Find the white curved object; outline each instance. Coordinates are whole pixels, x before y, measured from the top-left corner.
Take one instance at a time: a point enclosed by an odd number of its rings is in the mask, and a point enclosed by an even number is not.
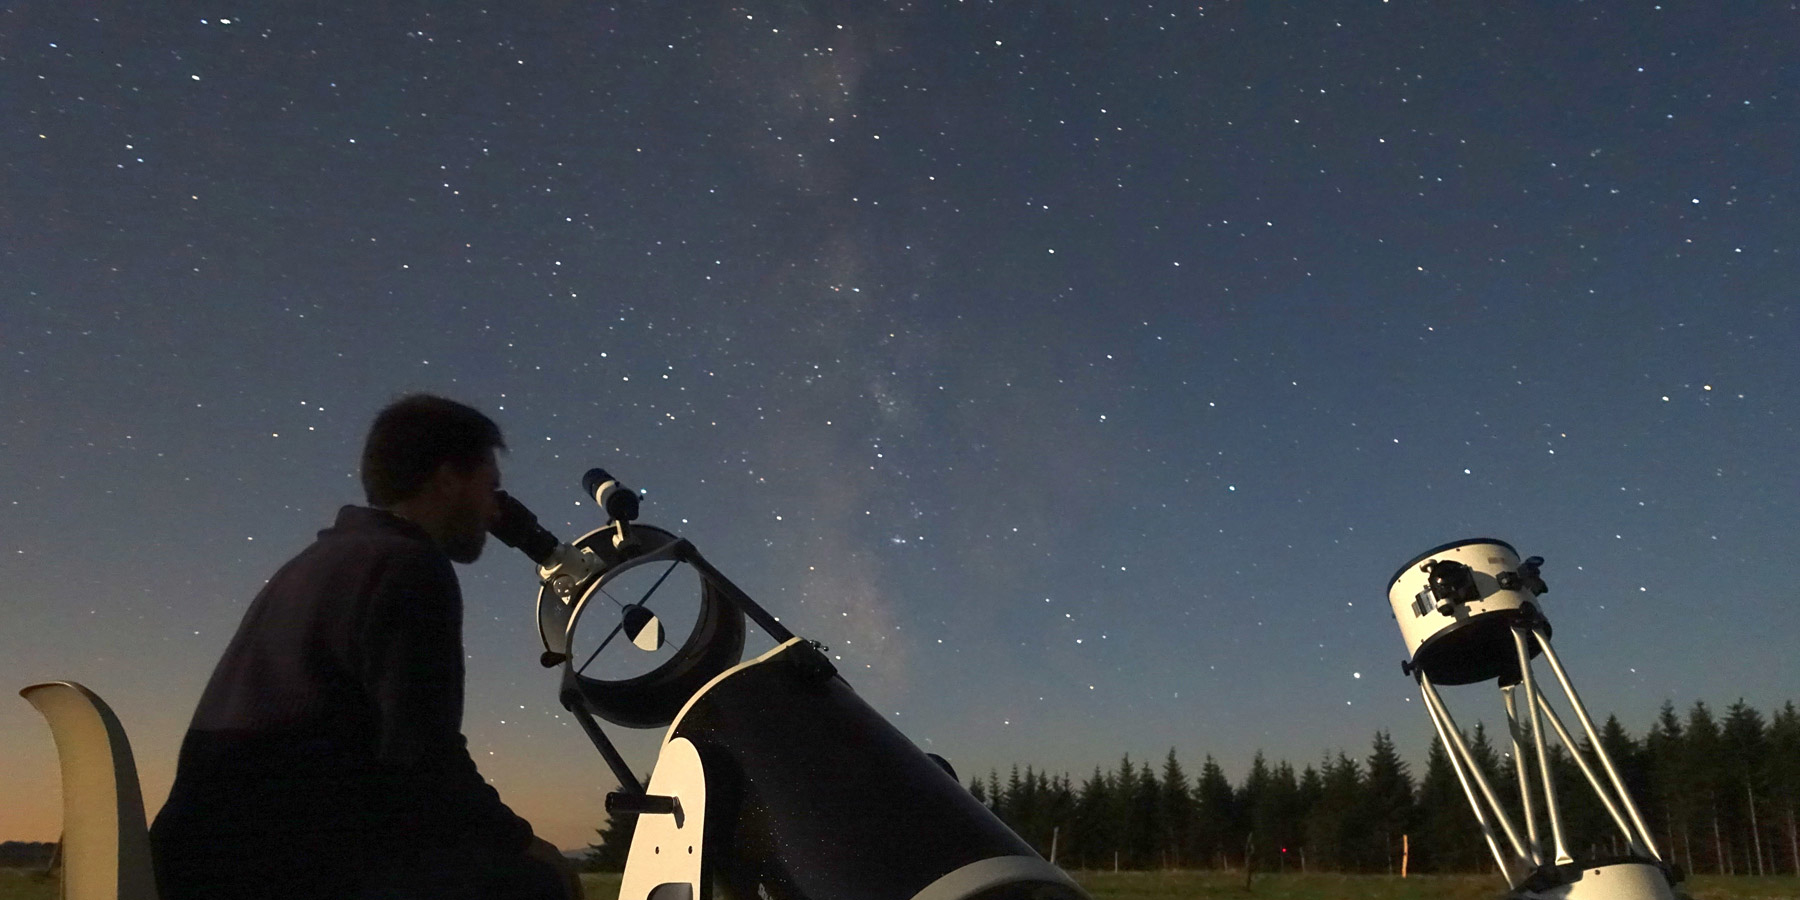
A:
[[[1064,885],[1079,891],[1077,883],[1061,869],[1036,856],[1007,856],[982,859],[945,874],[914,896],[913,900],[962,900],[1000,886],[1038,883]]]
[[[103,700],[86,688],[73,682],[53,682],[28,686],[20,692],[47,720],[57,749],[61,772],[64,819],[62,842],[62,897],[66,900],[157,900],[148,829],[133,755],[122,724]]]
[[[618,896],[623,900],[659,900],[663,897],[704,897],[702,858],[707,810],[705,773],[697,748],[685,738],[665,739],[646,791],[651,795],[676,798],[673,812],[639,814]]]

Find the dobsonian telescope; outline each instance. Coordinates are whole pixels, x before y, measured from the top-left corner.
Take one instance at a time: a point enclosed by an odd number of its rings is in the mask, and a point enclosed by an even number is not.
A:
[[[797,637],[702,557],[691,542],[655,526],[636,523],[641,498],[603,470],[593,469],[582,478],[583,493],[607,515],[607,524],[566,544],[544,529],[526,507],[504,494],[494,535],[538,565],[537,615],[545,667],[561,667],[560,700],[588,734],[621,786],[605,800],[609,815],[637,817],[619,894],[620,900],[1082,900],[1088,896],[1062,871],[1044,860],[968,791],[943,759],[923,752],[854,692],[816,642]],[[596,719],[632,729],[666,728],[648,785],[641,785]],[[698,583],[698,602],[657,594],[683,566]],[[777,644],[758,658],[742,661],[748,619]],[[603,653],[625,657],[623,669],[615,663],[590,672]],[[648,583],[640,596],[624,587]]]
[[[1541,575],[1542,557],[1520,560],[1516,550],[1504,541],[1481,538],[1448,543],[1423,553],[1400,568],[1387,585],[1391,608],[1411,657],[1401,668],[1417,682],[1428,714],[1514,900],[1663,900],[1678,897],[1679,871],[1661,859],[1653,838],[1550,641],[1551,626],[1539,608],[1538,598],[1549,591]],[[1517,805],[1526,829],[1521,833],[1489,778],[1478,765],[1437,687],[1492,682],[1498,684],[1507,718],[1517,782]],[[1580,858],[1570,851],[1548,749],[1547,729],[1553,731],[1622,836],[1623,854]],[[1591,754],[1579,745],[1547,698],[1531,660],[1542,655],[1591,747]]]

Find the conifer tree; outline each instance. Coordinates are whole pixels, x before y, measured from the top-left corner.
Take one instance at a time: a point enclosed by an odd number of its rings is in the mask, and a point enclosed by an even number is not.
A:
[[[1405,763],[1400,759],[1389,734],[1379,731],[1375,734],[1372,751],[1367,761],[1367,774],[1365,794],[1365,811],[1361,817],[1367,828],[1361,854],[1366,868],[1381,871],[1397,871],[1401,846],[1401,836],[1410,832],[1414,806],[1413,783]]]
[[[1768,799],[1764,778],[1766,763],[1766,734],[1762,715],[1740,699],[1729,707],[1721,731],[1721,791],[1728,817],[1727,830],[1736,849],[1734,857],[1740,861],[1745,874],[1765,874],[1765,863],[1758,805]]]
[[[1510,753],[1503,763],[1487,733],[1484,722],[1476,721],[1472,735],[1467,740],[1468,749],[1477,769],[1488,781],[1505,803],[1508,815],[1513,816],[1516,823],[1520,812],[1510,798],[1516,797],[1516,774]]]
[[[1241,840],[1233,844],[1233,790],[1222,769],[1209,753],[1205,758],[1195,789],[1195,817],[1192,829],[1195,858],[1209,867],[1227,867],[1228,856],[1235,846],[1241,846]]]
[[[1000,801],[1000,807],[1003,812],[1001,817],[1010,824],[1017,824],[1019,808],[1022,799],[1021,776],[1016,762],[1011,768],[1010,774]]]
[[[1620,775],[1634,798],[1647,796],[1650,786],[1648,763],[1643,745],[1632,738],[1616,715],[1609,715],[1600,730],[1600,741],[1617,767]]]
[[[1420,782],[1417,797],[1419,814],[1418,836],[1412,841],[1413,855],[1420,870],[1439,873],[1481,871],[1491,868],[1489,852],[1443,743],[1434,736],[1429,746],[1425,774]]]
[[[1192,787],[1176,756],[1175,749],[1171,747],[1166,757],[1159,786],[1159,814],[1162,830],[1160,837],[1161,847],[1171,866],[1179,868],[1188,863],[1190,858],[1186,851],[1193,812]]]
[[[1653,808],[1648,813],[1653,829],[1659,822],[1663,831],[1667,857],[1682,864],[1687,871],[1694,871],[1692,852],[1691,826],[1694,807],[1690,787],[1683,776],[1686,757],[1685,730],[1672,701],[1665,700],[1660,709],[1657,720],[1646,737],[1645,750],[1652,785],[1645,798]]]
[[[1651,792],[1649,763],[1644,745],[1633,739],[1615,715],[1609,715],[1600,730],[1600,741],[1615,764],[1630,796],[1640,804],[1640,811]],[[1608,819],[1608,839],[1623,849],[1623,838]],[[1595,761],[1596,774],[1605,779],[1604,771]],[[1653,819],[1646,818],[1646,825],[1652,825]]]
[[[1297,833],[1295,840],[1304,840],[1304,818],[1317,804],[1324,794],[1324,782],[1319,770],[1309,764],[1302,772],[1298,780],[1297,795],[1297,806],[1299,811],[1294,825]]]
[[[1718,767],[1721,745],[1718,726],[1709,709],[1703,701],[1696,701],[1688,714],[1681,777],[1689,787],[1696,804],[1697,825],[1704,830],[1710,841],[1711,853],[1708,866],[1715,874],[1725,874],[1733,868],[1724,841],[1720,812],[1720,781]]]
[[[1300,802],[1300,792],[1293,767],[1284,760],[1273,767],[1257,807],[1252,813],[1251,822],[1258,835],[1264,836],[1263,867],[1284,871],[1288,865],[1299,866],[1298,853],[1304,842],[1304,816],[1306,811]]]
[[[1251,765],[1243,784],[1234,797],[1234,834],[1240,839],[1253,833],[1260,838],[1255,843],[1256,860],[1246,860],[1246,866],[1253,865],[1259,871],[1267,868],[1270,838],[1266,831],[1258,828],[1257,816],[1268,788],[1271,774],[1263,754],[1259,749],[1253,756]]]
[[[1415,782],[1387,732],[1376,732],[1370,755],[1360,763],[1339,750],[1296,776],[1292,765],[1255,753],[1242,785],[1235,790],[1215,758],[1207,755],[1197,778],[1189,779],[1171,747],[1160,771],[1125,754],[1110,774],[1097,766],[1077,791],[1070,777],[1014,764],[1004,784],[996,771],[970,781],[969,791],[1041,853],[1049,854],[1053,841],[1066,868],[1132,868],[1251,865],[1259,872],[1306,864],[1312,871],[1394,871],[1401,835],[1410,835],[1414,871],[1492,871],[1491,854],[1471,812],[1451,754],[1435,737],[1429,747],[1424,776]],[[1704,702],[1696,702],[1684,720],[1667,701],[1641,743],[1614,717],[1608,717],[1598,736],[1670,862],[1723,874],[1800,872],[1800,717],[1791,700],[1768,720],[1740,698],[1719,722]],[[1567,847],[1577,858],[1608,857],[1627,849],[1616,820],[1604,810],[1571,752],[1595,760],[1594,748],[1584,739],[1573,750],[1552,739],[1546,745]],[[1509,807],[1516,805],[1518,760],[1498,753],[1479,721],[1467,742],[1474,764]],[[622,865],[634,820],[625,817],[602,832],[592,863]],[[1527,757],[1532,794],[1541,798],[1540,774]],[[1550,832],[1540,804],[1539,834],[1547,844]],[[1520,810],[1507,809],[1517,825]]]
[[[1796,813],[1800,803],[1800,712],[1791,700],[1772,716],[1768,736],[1768,763],[1765,772],[1769,787],[1771,808],[1777,812],[1780,820],[1778,831],[1785,834],[1787,869],[1791,874],[1800,875],[1800,823],[1796,823]],[[1780,870],[1780,866],[1772,865],[1770,870]]]
[[[1134,814],[1138,776],[1136,768],[1127,752],[1122,758],[1119,767],[1112,775],[1111,810],[1112,830],[1116,842],[1110,849],[1121,867],[1133,867],[1132,848],[1139,843],[1143,824],[1137,820]]]
[[[1048,781],[1045,815],[1051,830],[1052,845],[1058,852],[1057,859],[1059,863],[1070,844],[1077,808],[1077,799],[1069,775],[1065,773]]]
[[[1308,815],[1306,835],[1312,857],[1321,869],[1337,871],[1354,871],[1358,865],[1355,848],[1360,827],[1359,815],[1363,808],[1363,781],[1359,765],[1340,751],[1335,758],[1328,758],[1322,763],[1323,793]]]
[[[584,870],[594,872],[623,872],[638,817],[634,815],[609,816],[605,825],[597,830],[598,842],[589,845],[588,852],[583,861]]]
[[[1112,846],[1116,846],[1117,835],[1113,825],[1111,789],[1107,776],[1096,766],[1091,777],[1083,784],[1075,802],[1075,820],[1069,845],[1077,868],[1099,868],[1104,858],[1109,860]]]
[[[1147,763],[1139,766],[1132,795],[1133,840],[1129,848],[1136,868],[1166,867],[1165,856],[1160,850],[1164,827],[1160,816],[1161,802],[1159,781],[1152,766]]]

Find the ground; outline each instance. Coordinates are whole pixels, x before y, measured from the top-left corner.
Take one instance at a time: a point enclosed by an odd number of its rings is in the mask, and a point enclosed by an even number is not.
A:
[[[1428,876],[1403,879],[1387,876],[1295,875],[1258,876],[1246,893],[1242,873],[1176,871],[1172,872],[1075,872],[1075,878],[1098,900],[1203,900],[1207,898],[1233,898],[1237,900],[1496,900],[1501,894],[1497,880],[1491,876]],[[1788,876],[1767,878],[1700,876],[1690,879],[1686,887],[1694,900],[1793,900],[1800,897],[1800,878]],[[56,881],[30,871],[0,868],[0,900],[52,900],[58,896]],[[584,875],[589,900],[611,900],[617,895],[618,875]]]

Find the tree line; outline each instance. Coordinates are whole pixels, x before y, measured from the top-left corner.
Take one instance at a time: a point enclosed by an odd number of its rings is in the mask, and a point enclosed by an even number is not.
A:
[[[1242,781],[1234,785],[1210,754],[1191,778],[1171,748],[1160,766],[1123,757],[1110,772],[1098,766],[1078,784],[1066,773],[1054,776],[1029,766],[970,780],[969,790],[1038,852],[1068,869],[1240,868],[1377,873],[1398,873],[1404,856],[1410,872],[1493,872],[1496,868],[1442,744],[1433,738],[1421,778],[1397,753],[1388,733],[1377,732],[1368,756],[1357,760],[1340,751],[1297,770],[1285,760],[1272,764],[1258,751]],[[1599,731],[1601,737],[1666,859],[1690,872],[1732,874],[1800,873],[1800,714],[1791,700],[1769,718],[1740,700],[1719,717],[1702,701],[1682,715],[1667,701],[1643,738],[1634,737],[1612,716]],[[1552,769],[1570,850],[1582,858],[1624,853],[1623,839],[1568,753],[1552,743]],[[1501,797],[1516,805],[1518,783],[1508,735],[1495,739],[1480,723],[1465,738],[1477,763]],[[634,823],[629,817],[607,822],[588,859],[592,869],[622,870]],[[1519,809],[1508,810],[1523,829]]]
[[[0,843],[0,867],[47,867],[54,857],[58,846],[56,842],[38,842],[6,841]]]
[[[1096,768],[1084,781],[1015,766],[1004,780],[996,770],[969,783],[969,789],[1032,846],[1067,869],[1240,868],[1382,873],[1399,871],[1404,854],[1413,872],[1476,872],[1496,869],[1442,744],[1433,738],[1422,777],[1415,779],[1386,732],[1377,732],[1368,757],[1357,760],[1340,751],[1298,771],[1285,760],[1272,764],[1258,751],[1244,779],[1234,786],[1210,754],[1190,779],[1172,748],[1160,766],[1124,757],[1111,772]],[[1791,700],[1769,719],[1740,700],[1720,719],[1701,701],[1682,716],[1667,702],[1647,734],[1637,739],[1609,716],[1599,734],[1637,803],[1665,859],[1691,872],[1730,874],[1800,873],[1800,835],[1795,828],[1800,799],[1800,716]],[[1551,765],[1570,850],[1580,858],[1624,854],[1624,839],[1566,750],[1552,744]],[[1464,740],[1522,831],[1510,737],[1495,739],[1479,723]]]

